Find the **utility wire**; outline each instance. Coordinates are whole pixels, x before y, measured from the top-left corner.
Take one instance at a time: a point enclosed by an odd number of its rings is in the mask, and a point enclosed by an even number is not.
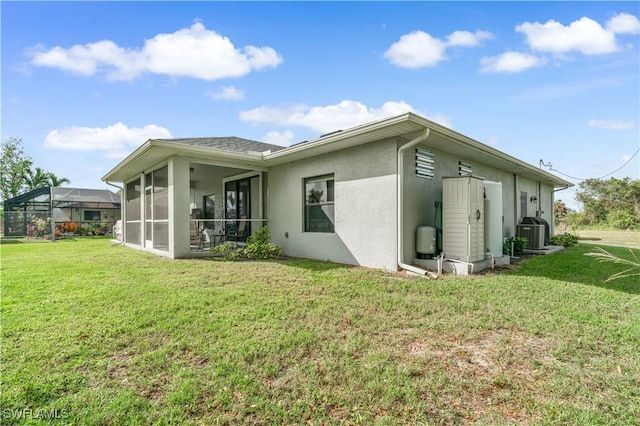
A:
[[[596,178],[580,178],[568,175],[558,170],[553,168],[551,164],[548,165],[549,169],[569,178],[574,179],[580,181],[582,181],[590,179],[594,179],[598,180],[612,175],[626,166],[640,151],[640,149],[638,149],[624,164],[617,169],[612,172],[600,177]],[[545,166],[547,166],[546,163]]]

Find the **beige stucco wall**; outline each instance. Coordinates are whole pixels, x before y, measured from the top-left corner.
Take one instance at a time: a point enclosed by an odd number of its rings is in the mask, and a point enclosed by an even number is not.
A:
[[[318,259],[390,270],[397,270],[396,217],[397,213],[396,172],[396,144],[394,140],[385,140],[275,167],[269,171],[268,219],[273,241],[281,246],[285,254],[292,256]],[[323,175],[333,173],[335,180],[335,233],[313,233],[303,232],[304,211],[303,204],[305,178]]]

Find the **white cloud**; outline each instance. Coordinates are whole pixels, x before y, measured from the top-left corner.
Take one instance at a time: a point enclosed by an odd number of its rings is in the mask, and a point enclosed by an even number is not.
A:
[[[289,146],[292,142],[295,134],[291,131],[287,130],[282,132],[276,131],[271,131],[266,134],[262,139],[264,142],[277,145],[285,146]]]
[[[161,138],[171,138],[172,136],[169,130],[163,127],[153,124],[142,127],[129,127],[121,122],[105,127],[81,127],[75,126],[51,130],[45,138],[44,147],[56,150],[79,151],[102,151],[107,158],[121,158],[148,139]]]
[[[399,40],[391,45],[388,50],[384,53],[384,57],[390,61],[394,65],[405,68],[418,68],[434,66],[438,63],[446,59],[446,49],[450,47],[474,47],[493,37],[490,32],[482,31],[477,31],[473,33],[468,31],[456,31],[447,36],[446,40],[438,39],[423,31],[415,31],[401,36]]]
[[[388,50],[384,53],[384,57],[388,59],[394,65],[405,68],[417,68],[433,66],[445,59],[445,52],[446,46],[444,42],[422,31],[416,31],[411,33],[401,36],[400,40],[392,44]]]
[[[145,42],[144,46],[140,49],[123,48],[108,40],[65,48],[57,46],[48,50],[39,44],[30,51],[32,65],[56,68],[86,76],[104,73],[109,80],[131,80],[144,73],[152,73],[178,77],[187,77],[208,80],[243,76],[252,71],[275,67],[283,62],[282,57],[271,47],[246,46],[237,49],[228,38],[207,29],[198,21],[191,26],[169,34],[159,34]]]
[[[220,88],[220,90],[216,92],[211,91],[206,94],[213,99],[218,100],[227,100],[238,101],[244,99],[244,91],[236,88],[233,86],[225,86]]]
[[[267,123],[285,126],[297,126],[306,127],[319,132],[329,132],[337,130],[350,128],[358,125],[408,112],[424,115],[408,104],[402,101],[396,102],[392,101],[386,102],[379,108],[369,107],[359,101],[343,100],[337,104],[324,106],[310,106],[302,104],[280,107],[263,106],[243,112],[239,115],[242,120],[254,123]],[[443,114],[437,114],[429,118],[443,125],[451,127],[451,119]]]
[[[629,121],[615,120],[613,119],[603,120],[592,119],[587,122],[587,126],[598,128],[610,130],[625,130],[630,129],[635,127],[635,121]]]
[[[447,36],[447,46],[474,47],[479,45],[486,40],[489,40],[493,38],[493,34],[489,32],[485,31],[477,31],[473,33],[468,31],[456,31],[451,34]]]
[[[614,33],[619,34],[631,34],[631,35],[640,33],[640,20],[635,16],[628,14],[624,13],[620,13],[610,19],[607,23],[607,30]]]
[[[532,68],[544,65],[546,60],[530,54],[518,52],[509,51],[493,57],[485,57],[481,59],[481,72],[492,72],[496,73],[500,72],[509,73],[516,73],[525,71]]]
[[[597,22],[587,17],[583,17],[566,26],[554,20],[549,20],[545,24],[526,22],[515,27],[516,31],[525,35],[527,44],[535,51],[557,54],[563,54],[573,52],[579,52],[586,55],[606,54],[618,50],[614,32],[606,30]]]

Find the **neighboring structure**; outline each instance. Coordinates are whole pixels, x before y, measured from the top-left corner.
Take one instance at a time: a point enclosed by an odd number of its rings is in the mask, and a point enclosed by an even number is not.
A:
[[[60,225],[69,221],[75,222],[80,226],[90,226],[95,227],[99,225],[109,229],[120,218],[121,200],[120,195],[108,190],[103,190],[44,186],[4,201],[4,236],[11,237],[51,236],[56,224]]]
[[[492,233],[500,238],[515,236],[517,225],[524,216],[540,216],[553,226],[553,197],[555,189],[571,186],[569,182],[454,131],[412,113],[408,113],[322,136],[315,140],[284,147],[238,138],[208,138],[148,140],[103,177],[103,181],[122,182],[124,238],[125,244],[174,258],[192,256],[193,239],[206,227],[220,231],[230,222],[244,217],[254,231],[265,222],[271,230],[273,241],[281,246],[286,255],[326,260],[389,270],[408,269],[416,272],[416,229],[427,224],[438,229],[438,249],[442,249],[443,177],[470,175],[501,184],[502,228]]]

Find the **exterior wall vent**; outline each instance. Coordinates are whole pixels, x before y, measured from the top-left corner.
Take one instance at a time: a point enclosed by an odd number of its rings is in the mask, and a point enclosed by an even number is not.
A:
[[[434,156],[432,152],[422,149],[416,147],[416,176],[423,178],[430,179],[434,178]]]
[[[470,164],[465,163],[461,161],[459,161],[459,175],[462,176],[471,176],[472,174],[472,168]]]

